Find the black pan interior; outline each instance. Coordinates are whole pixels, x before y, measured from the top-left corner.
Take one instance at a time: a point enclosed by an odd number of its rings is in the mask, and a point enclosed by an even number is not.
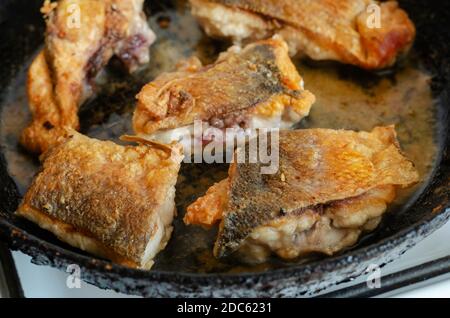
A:
[[[233,281],[247,276],[252,278],[289,276],[294,273],[306,282],[314,280],[318,283],[329,280],[329,285],[338,281],[340,276],[321,277],[327,269],[332,268],[350,273],[348,257],[365,259],[383,257],[388,261],[441,225],[448,217],[449,180],[448,132],[449,126],[450,32],[446,24],[450,15],[450,5],[438,1],[420,2],[412,1],[401,1],[401,5],[409,12],[418,29],[418,35],[411,57],[405,62],[401,62],[395,69],[379,74],[370,74],[351,67],[319,63],[303,62],[298,66],[306,72],[310,69],[323,69],[334,74],[341,80],[356,83],[369,92],[383,81],[388,81],[395,87],[399,74],[413,64],[431,76],[429,83],[434,99],[432,136],[434,147],[433,162],[427,171],[428,175],[424,182],[387,216],[379,230],[359,243],[357,247],[336,257],[327,259],[314,258],[307,261],[286,263],[275,260],[258,267],[239,266],[232,261],[217,262],[210,255],[211,245],[215,236],[215,231],[206,232],[201,229],[186,229],[181,221],[181,215],[175,223],[175,235],[168,247],[157,259],[154,269],[150,272],[136,271],[109,264],[78,251],[58,241],[51,235],[30,223],[17,218],[13,214],[26,187],[26,183],[38,169],[38,160],[28,155],[17,144],[17,135],[10,133],[1,135],[2,146],[0,157],[0,233],[13,248],[22,250],[33,256],[35,262],[62,267],[71,261],[80,264],[87,268],[85,279],[103,287],[111,287],[127,292],[147,295],[166,293],[151,290],[148,285],[152,280],[170,282],[185,279],[194,284],[204,282],[213,286],[218,273],[226,273],[226,280]],[[205,62],[212,61],[218,53],[227,47],[225,43],[211,40],[205,37],[189,16],[185,1],[147,1],[146,6],[151,26],[158,33],[160,50],[152,48],[152,61],[147,69],[132,77],[118,71],[113,60],[107,71],[108,85],[99,84],[99,94],[80,108],[82,131],[94,137],[105,139],[115,139],[123,133],[129,131],[130,112],[133,108],[134,96],[141,86],[152,79],[160,72],[170,70],[174,61],[181,57],[196,54]],[[6,0],[0,6],[0,98],[0,108],[27,103],[24,91],[25,72],[32,58],[42,45],[44,26],[39,11],[41,1],[20,0],[10,1]],[[217,165],[208,167],[187,165],[183,168],[178,187],[178,206],[181,211],[210,185],[226,176],[227,166]],[[3,111],[0,119],[3,126],[23,125],[23,120],[11,122],[14,117]],[[23,177],[11,176],[11,165],[18,165],[23,168]],[[302,123],[302,128],[318,126],[313,118]],[[128,277],[128,282],[118,284],[112,282],[120,277]],[[11,162],[10,152],[20,154],[14,157],[17,162]],[[351,122],[345,127],[329,127],[357,129]],[[26,113],[17,110],[16,116],[27,117]],[[305,275],[315,271],[318,276]],[[392,255],[388,256],[387,248],[391,249]],[[432,151],[425,146],[424,151]],[[353,275],[358,271],[353,267]],[[254,272],[261,274],[246,274]]]

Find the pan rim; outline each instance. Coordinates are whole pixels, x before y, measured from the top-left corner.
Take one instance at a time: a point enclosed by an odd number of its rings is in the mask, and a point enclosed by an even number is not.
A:
[[[226,283],[232,284],[244,279],[253,278],[284,277],[288,274],[312,272],[315,267],[328,267],[332,265],[334,271],[344,267],[351,262],[369,260],[371,256],[382,250],[386,250],[403,243],[413,234],[423,231],[428,233],[422,239],[436,230],[450,219],[450,201],[434,213],[398,232],[381,240],[360,248],[351,249],[342,254],[302,264],[260,272],[226,273],[203,273],[134,269],[92,256],[81,254],[40,238],[33,234],[12,224],[5,217],[0,217],[0,229],[6,229],[10,234],[6,241],[13,250],[18,250],[36,259],[36,256],[30,254],[23,244],[18,247],[17,240],[25,240],[32,244],[43,254],[47,250],[68,264],[76,258],[84,263],[78,265],[108,269],[110,273],[114,273],[131,278],[147,278],[161,281],[182,282],[189,279],[193,282],[214,279],[224,279]],[[438,172],[435,171],[427,186],[411,205],[408,210],[423,200],[427,193],[427,189],[432,186]],[[431,229],[423,229],[434,221],[439,225]],[[0,235],[5,236],[5,231],[0,231]],[[229,280],[237,279],[234,282]]]

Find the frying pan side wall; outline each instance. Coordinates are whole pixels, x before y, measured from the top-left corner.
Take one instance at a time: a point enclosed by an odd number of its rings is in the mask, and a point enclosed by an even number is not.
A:
[[[408,221],[392,218],[391,225],[379,232],[373,242],[363,247],[347,252],[342,255],[307,264],[256,274],[187,274],[170,272],[133,270],[80,254],[48,241],[41,231],[12,215],[20,200],[16,185],[9,175],[2,148],[0,151],[0,236],[13,250],[20,250],[32,257],[34,264],[49,265],[65,271],[68,264],[80,264],[83,279],[102,288],[110,288],[124,293],[148,296],[172,296],[176,297],[195,296],[294,296],[313,295],[331,286],[363,273],[369,264],[375,261],[380,265],[386,264],[398,257],[411,247],[444,224],[450,218],[449,193],[450,174],[449,131],[450,81],[450,28],[446,25],[450,19],[450,4],[437,1],[420,2],[409,0],[401,3],[417,24],[418,34],[416,50],[427,69],[434,75],[432,87],[438,102],[438,142],[440,146],[440,157],[433,179],[408,212]],[[5,0],[0,3],[0,105],[7,93],[11,78],[27,65],[23,65],[42,43],[43,25],[39,12],[41,1],[19,0]]]

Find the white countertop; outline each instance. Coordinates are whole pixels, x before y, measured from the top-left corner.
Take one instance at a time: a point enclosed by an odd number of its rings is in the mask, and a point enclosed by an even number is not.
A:
[[[26,297],[131,297],[114,292],[102,290],[96,287],[83,282],[80,288],[69,289],[65,283],[69,274],[63,272],[49,267],[39,266],[30,263],[30,257],[18,252],[14,252],[13,254],[24,291]],[[381,274],[384,275],[418,265],[432,260],[450,255],[450,223],[449,223],[407,252],[396,261],[383,268]],[[445,281],[440,282],[407,292],[394,295],[394,297],[443,297],[450,298],[450,279]]]

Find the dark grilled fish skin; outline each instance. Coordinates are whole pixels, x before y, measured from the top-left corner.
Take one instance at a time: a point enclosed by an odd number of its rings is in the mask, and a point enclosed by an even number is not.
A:
[[[276,34],[280,35],[289,43],[291,55],[298,54],[305,55],[315,60],[334,60],[353,65],[366,69],[379,69],[391,66],[401,54],[409,50],[415,38],[415,27],[404,10],[399,8],[398,3],[394,1],[381,2],[372,0],[190,0],[193,14],[199,21],[209,35],[215,37],[230,38],[234,41],[239,42],[264,38]],[[379,12],[379,22],[374,16]]]
[[[298,114],[301,118],[307,115],[314,100],[314,96],[302,88],[302,79],[288,56],[286,43],[277,37],[251,44],[241,49],[235,47],[222,54],[214,64],[203,66],[196,57],[183,63],[175,72],[162,74],[154,81],[146,85],[138,95],[138,103],[133,119],[133,126],[136,134],[151,134],[161,130],[168,130],[192,124],[196,120],[208,121],[214,126],[216,122],[221,122],[219,128],[225,128],[237,125],[245,125],[245,121],[255,115],[270,116],[285,109],[291,109]]]
[[[374,189],[392,186],[406,187],[418,181],[418,175],[413,164],[402,155],[397,142],[394,127],[376,127],[371,133],[321,129],[286,131],[280,131],[280,164],[278,173],[270,175],[260,173],[261,164],[237,163],[231,165],[229,173],[228,201],[224,209],[223,218],[214,250],[216,257],[224,257],[236,251],[247,237],[257,228],[287,216],[300,215],[307,211],[319,214],[331,204],[338,202],[342,205],[345,200],[363,195]]]

